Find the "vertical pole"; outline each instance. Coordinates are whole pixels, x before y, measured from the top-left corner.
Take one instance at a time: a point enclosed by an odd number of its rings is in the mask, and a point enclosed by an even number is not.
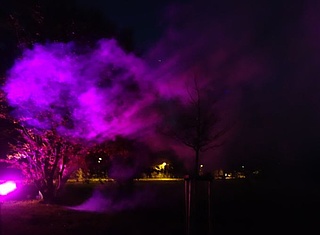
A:
[[[208,230],[210,231],[208,231],[210,235],[212,234],[212,229],[211,214],[211,182],[209,179],[208,184]]]
[[[187,179],[185,179],[185,201],[186,217],[186,235],[189,235],[190,233],[190,198],[189,189],[190,185],[189,184],[189,180]]]
[[[186,235],[194,235],[201,227],[198,226],[205,226],[201,229],[204,229],[208,235],[212,235],[212,228],[211,195],[211,178],[201,177],[203,178],[193,178],[188,175],[185,179],[185,202],[186,224]],[[199,193],[204,193],[204,196],[207,197],[207,200],[204,199],[206,203],[203,208],[205,212],[207,205],[207,212],[204,214],[201,214],[201,208],[198,207],[199,205]],[[208,218],[202,218],[203,215],[204,215]],[[202,186],[198,189],[197,186]],[[201,187],[204,186],[204,188]],[[200,202],[201,207],[202,206]]]
[[[193,200],[191,196],[192,195],[191,191],[192,193],[192,179],[189,179],[188,184],[189,185],[188,188],[188,200],[189,198],[188,203],[188,235],[192,234],[191,233],[191,219],[193,218],[191,214],[192,210],[191,209],[191,205],[192,207],[191,201]]]
[[[0,235],[2,235],[2,206],[3,202],[1,200],[0,202]]]

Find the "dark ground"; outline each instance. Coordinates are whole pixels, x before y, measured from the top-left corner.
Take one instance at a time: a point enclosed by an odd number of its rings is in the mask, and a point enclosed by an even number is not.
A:
[[[27,207],[7,202],[3,204],[2,216],[4,231],[1,235],[13,234],[15,222],[21,228],[14,235],[43,234],[80,234],[133,235],[186,235],[189,230],[190,234],[208,234],[207,184],[202,182],[198,188],[199,198],[197,205],[198,211],[191,212],[191,216],[197,213],[196,217],[201,219],[197,226],[192,222],[198,220],[191,217],[191,229],[187,230],[186,224],[185,181],[137,181],[133,190],[124,195],[116,191],[117,184],[113,182],[102,184],[69,184],[65,191],[65,196],[61,203],[67,206],[52,207],[35,203]],[[292,183],[269,182],[242,180],[229,180],[225,181],[212,181],[211,186],[211,234],[217,235],[240,234],[287,234],[291,233],[310,234],[318,234],[319,224],[317,215],[319,208],[319,190],[311,185],[303,184],[298,182]],[[90,210],[90,212],[68,209],[71,207],[86,210]]]

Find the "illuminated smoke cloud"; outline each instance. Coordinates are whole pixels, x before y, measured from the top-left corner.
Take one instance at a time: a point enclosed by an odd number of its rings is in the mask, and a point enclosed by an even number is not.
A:
[[[53,124],[59,124],[61,133],[91,139],[98,138],[112,138],[116,135],[130,136],[138,133],[142,135],[153,123],[156,116],[142,112],[152,104],[155,93],[151,84],[144,79],[146,70],[143,61],[131,54],[125,53],[117,44],[115,40],[101,40],[95,49],[77,55],[77,49],[73,43],[56,43],[44,45],[37,45],[32,49],[26,51],[9,72],[5,88],[9,102],[14,107],[16,116],[27,118],[28,125],[46,128]],[[45,119],[41,119],[38,115],[47,115]],[[69,116],[67,123],[63,121]]]
[[[105,39],[98,42],[94,49],[78,49],[74,43],[55,43],[42,45],[38,44],[31,49],[25,50],[21,58],[17,59],[14,65],[9,71],[4,89],[10,104],[14,109],[14,116],[25,121],[30,126],[45,129],[55,127],[63,135],[74,137],[84,138],[90,141],[104,141],[113,138],[118,135],[146,142],[149,148],[156,150],[172,148],[181,153],[183,157],[187,156],[183,146],[172,145],[169,139],[158,134],[156,130],[163,117],[167,115],[170,99],[175,98],[183,99],[187,92],[180,92],[186,87],[180,88],[180,77],[176,77],[172,82],[168,82],[167,77],[162,74],[157,65],[152,67],[142,59],[137,57],[133,54],[126,53],[120,48],[115,40],[109,40]]]

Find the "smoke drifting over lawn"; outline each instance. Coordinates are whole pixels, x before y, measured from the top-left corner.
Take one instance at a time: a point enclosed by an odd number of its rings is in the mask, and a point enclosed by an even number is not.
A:
[[[47,113],[50,117],[50,121],[61,124],[59,130],[64,134],[98,141],[113,138],[118,135],[142,140],[155,148],[173,147],[182,157],[190,157],[193,152],[185,151],[185,147],[170,143],[155,131],[157,126],[167,115],[176,111],[172,101],[180,100],[184,103],[188,102],[188,90],[192,85],[193,78],[197,77],[202,94],[208,100],[208,109],[216,108],[220,114],[223,124],[234,123],[234,127],[228,135],[227,143],[223,148],[205,153],[203,161],[218,166],[224,158],[238,164],[250,162],[254,165],[266,164],[299,165],[301,155],[311,155],[319,152],[314,146],[319,132],[319,110],[317,93],[319,68],[317,60],[317,40],[310,39],[315,35],[318,16],[313,9],[318,6],[312,1],[295,1],[288,5],[283,1],[272,2],[268,1],[199,1],[170,6],[164,20],[168,27],[162,38],[146,53],[141,57],[126,53],[118,46],[116,41],[104,39],[98,42],[96,48],[79,51],[75,44],[71,43],[66,44],[58,43],[39,45],[25,52],[8,73],[7,81],[4,88],[7,93],[10,104],[15,107],[15,115],[28,118],[28,124],[45,128],[50,124],[46,119],[41,120],[37,118],[40,113]],[[210,105],[210,100],[220,101],[214,105]]]
[[[129,210],[141,207],[154,205],[158,204],[154,200],[156,194],[153,190],[149,189],[142,189],[131,194],[121,195],[117,195],[119,194],[114,195],[110,194],[110,190],[106,190],[101,187],[94,190],[91,197],[87,200],[81,204],[76,206],[69,207],[74,210],[84,211],[101,212],[101,213],[105,212],[109,212],[111,213],[116,212],[120,212],[125,210]]]

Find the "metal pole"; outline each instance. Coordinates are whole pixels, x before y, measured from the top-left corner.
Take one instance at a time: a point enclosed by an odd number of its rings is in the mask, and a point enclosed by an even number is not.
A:
[[[211,214],[211,182],[209,179],[208,184],[208,224],[209,234],[211,235],[212,233],[212,229]]]
[[[190,226],[191,220],[190,218],[191,210],[190,206],[191,208],[191,183],[190,178],[186,178],[185,181],[185,200],[186,218],[186,235],[190,235]]]
[[[186,220],[186,235],[189,235],[189,206],[188,208],[189,203],[188,190],[189,192],[188,187],[189,186],[188,183],[187,179],[185,179],[185,204]]]
[[[212,223],[211,200],[211,178],[193,178],[189,176],[185,178],[185,200],[186,222],[186,235],[192,235],[198,230],[199,226],[205,226],[203,227],[209,226],[205,230],[208,235],[212,235]],[[205,221],[206,219],[202,220],[198,220],[201,212],[199,212],[201,208],[198,208],[199,198],[197,193],[204,193],[204,196],[207,196],[206,204],[208,204],[203,207],[204,211],[207,205],[207,213],[205,213],[207,216],[207,224]],[[198,185],[203,186],[205,191],[199,190],[203,188],[196,189]],[[207,185],[207,189],[205,188]]]
[[[192,219],[191,212],[191,202],[192,198],[191,197],[192,193],[191,195],[192,189],[192,181],[193,180],[189,179],[188,184],[189,185],[188,188],[188,235],[192,234],[191,233],[191,217]]]

